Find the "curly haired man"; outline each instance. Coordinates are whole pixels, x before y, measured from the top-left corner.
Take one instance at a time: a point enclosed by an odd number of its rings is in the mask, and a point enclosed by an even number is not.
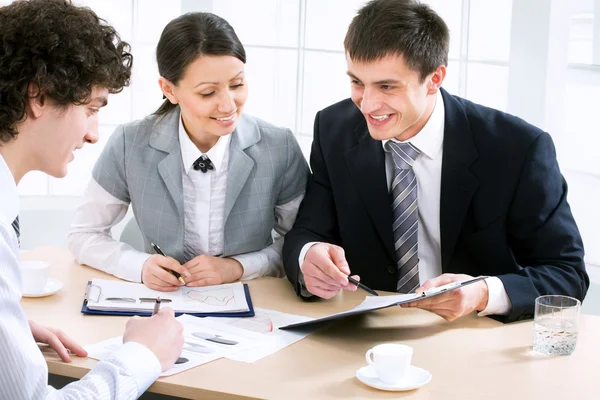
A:
[[[74,152],[86,143],[95,143],[98,139],[98,110],[107,104],[108,94],[120,92],[129,82],[132,62],[128,44],[122,41],[115,30],[88,8],[77,7],[64,0],[33,0],[15,2],[0,9],[0,194],[0,321],[0,399],[98,399],[131,399],[139,397],[164,370],[172,366],[180,353],[183,343],[183,327],[175,319],[172,309],[165,308],[151,318],[129,320],[123,338],[124,346],[97,365],[85,377],[58,390],[48,386],[47,365],[35,342],[47,343],[66,362],[70,362],[69,350],[81,358],[87,355],[84,349],[61,331],[45,327],[27,319],[20,305],[22,280],[19,264],[18,237],[18,183],[28,171],[38,170],[60,178],[67,174],[67,165],[74,157]]]

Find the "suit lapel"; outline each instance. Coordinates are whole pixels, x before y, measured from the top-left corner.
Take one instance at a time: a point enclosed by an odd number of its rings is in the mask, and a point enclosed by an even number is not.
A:
[[[355,186],[361,197],[378,234],[383,242],[393,263],[395,259],[393,244],[392,217],[386,174],[384,151],[381,142],[371,138],[364,118],[354,131],[358,139],[358,144],[345,153],[345,159]]]
[[[257,124],[252,120],[242,115],[238,125],[232,135],[229,152],[229,161],[227,177],[226,197],[224,207],[224,221],[226,223],[234,205],[239,196],[255,165],[255,161],[245,153],[245,149],[256,143],[260,140],[260,132]]]
[[[183,217],[183,191],[181,171],[181,153],[172,152],[165,157],[158,165],[158,171],[165,184],[170,195],[175,202],[178,213],[180,217]]]
[[[442,270],[445,271],[452,256],[472,197],[479,183],[478,179],[471,172],[470,167],[478,157],[478,153],[473,138],[468,121],[465,115],[463,107],[457,100],[442,89],[445,111],[445,116],[440,205],[440,221],[442,264]]]
[[[183,194],[182,171],[182,159],[179,141],[179,123],[180,113],[177,109],[163,117],[157,124],[150,137],[150,146],[167,154],[158,164],[158,172],[166,186],[169,194],[175,203],[179,216],[183,219]]]

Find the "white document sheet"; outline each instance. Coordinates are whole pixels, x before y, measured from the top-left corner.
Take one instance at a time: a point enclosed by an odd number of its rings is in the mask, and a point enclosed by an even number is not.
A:
[[[169,376],[209,362],[220,358],[224,355],[216,349],[201,349],[207,353],[203,353],[187,351],[185,347],[191,347],[186,344],[180,356],[188,360],[180,364],[176,364],[171,368],[161,374],[161,376]],[[84,346],[87,352],[89,357],[99,360],[102,360],[118,349],[122,346],[122,337],[118,336],[92,345]],[[186,337],[186,343],[194,340]]]
[[[238,332],[236,328],[205,323],[203,318],[187,315],[183,315],[176,318],[184,325],[184,344],[181,357],[188,360],[174,366],[160,375],[169,376],[229,355],[236,352],[243,352],[253,348],[260,348],[264,339],[260,336],[255,338],[245,336],[243,329]],[[95,344],[84,346],[90,357],[100,361],[122,346],[122,335]]]
[[[259,308],[255,308],[255,316],[247,318],[222,318],[208,317],[203,319],[205,323],[212,324],[216,326],[226,325],[233,328],[244,330],[254,338],[257,335],[261,335],[267,340],[258,343],[253,347],[243,351],[239,351],[227,356],[229,359],[251,363],[255,362],[288,346],[302,339],[312,332],[315,329],[308,329],[301,331],[285,331],[277,329],[281,326],[312,320],[311,318],[292,314],[284,313],[273,310]]]
[[[223,357],[233,360],[252,363],[278,351],[302,339],[312,332],[312,328],[301,331],[282,331],[277,328],[281,326],[311,320],[311,318],[264,309],[255,308],[256,316],[247,318],[219,318],[213,317],[201,318],[183,314],[176,319],[184,325],[184,344],[181,356],[188,361],[178,364],[166,371],[160,376],[169,376]],[[100,360],[104,359],[122,345],[122,335],[94,344],[84,347],[88,352],[89,357]]]

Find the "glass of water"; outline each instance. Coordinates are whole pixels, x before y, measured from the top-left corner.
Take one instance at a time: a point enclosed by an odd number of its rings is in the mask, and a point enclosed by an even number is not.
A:
[[[559,356],[570,355],[574,350],[576,345],[578,334],[578,321],[580,305],[580,300],[571,297],[556,295],[546,295],[537,298],[535,304],[534,328],[533,337],[533,350],[542,354],[554,356]]]

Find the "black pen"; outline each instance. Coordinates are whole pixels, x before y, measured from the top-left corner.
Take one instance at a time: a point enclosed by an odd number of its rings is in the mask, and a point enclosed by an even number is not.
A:
[[[153,315],[157,314],[159,310],[161,302],[161,299],[159,295],[156,299],[156,300],[152,314]]]
[[[348,277],[348,281],[355,285],[359,288],[374,296],[378,296],[378,293],[361,283],[353,278],[349,276]]]
[[[182,276],[177,272],[173,270],[169,269],[167,270],[176,277],[181,283],[185,285],[186,283]],[[151,243],[151,245],[157,254],[161,255],[166,257],[166,256],[160,248],[159,246],[153,243]]]

